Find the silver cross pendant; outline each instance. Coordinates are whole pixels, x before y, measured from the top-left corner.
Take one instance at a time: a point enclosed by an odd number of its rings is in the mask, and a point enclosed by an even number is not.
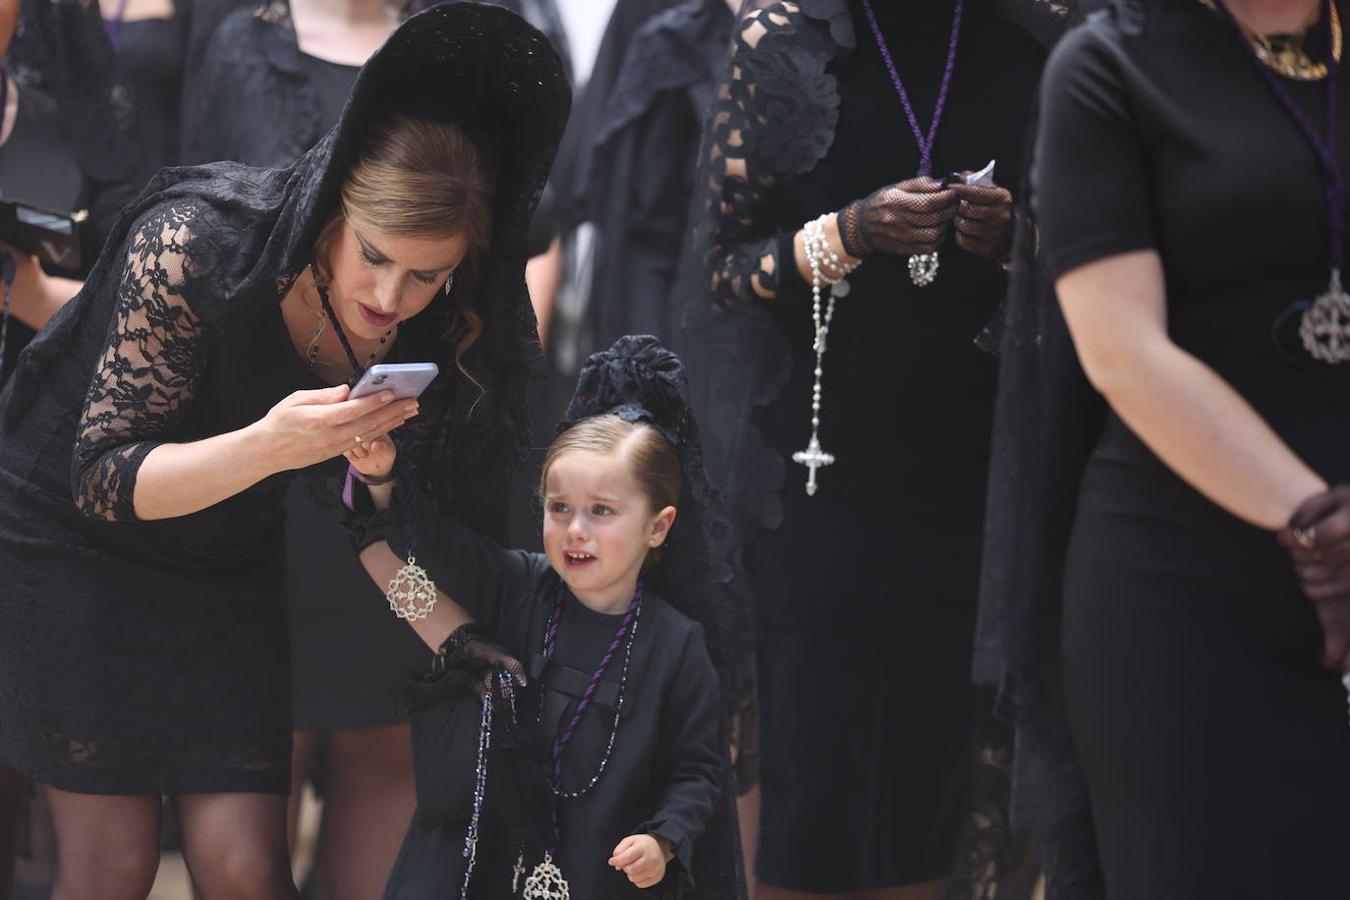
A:
[[[817,436],[813,435],[806,449],[793,454],[792,458],[794,462],[807,466],[809,473],[806,489],[807,496],[814,496],[817,490],[817,472],[819,468],[831,465],[835,462],[835,457],[831,454],[822,450]]]

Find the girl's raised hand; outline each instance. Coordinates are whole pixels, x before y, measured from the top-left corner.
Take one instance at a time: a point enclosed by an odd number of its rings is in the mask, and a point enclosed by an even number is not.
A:
[[[363,475],[372,478],[384,478],[392,472],[397,456],[397,450],[392,440],[386,435],[353,446],[343,454],[352,466]]]

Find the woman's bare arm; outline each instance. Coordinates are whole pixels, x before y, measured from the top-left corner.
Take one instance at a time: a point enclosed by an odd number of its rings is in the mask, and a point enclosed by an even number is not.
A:
[[[1301,502],[1326,488],[1326,482],[1301,461],[1245,400],[1210,368],[1172,342],[1167,332],[1165,286],[1161,261],[1155,251],[1122,254],[1091,263],[1064,274],[1056,283],[1060,302],[1086,375],[1123,421],[1176,473],[1212,501],[1243,520],[1270,530],[1283,527]]]

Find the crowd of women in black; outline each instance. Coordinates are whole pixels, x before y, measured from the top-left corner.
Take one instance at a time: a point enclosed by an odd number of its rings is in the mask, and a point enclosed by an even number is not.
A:
[[[0,199],[80,215],[81,264],[58,267],[7,245],[0,344],[0,887],[25,897],[147,897],[169,832],[201,897],[290,897],[302,787],[323,798],[315,861],[301,892],[314,898],[586,896],[741,898],[1148,900],[1343,896],[1350,793],[1350,417],[1350,296],[1342,286],[1350,137],[1340,0],[617,0],[593,66],[574,66],[556,0],[398,5],[380,0],[3,0],[0,4]],[[348,393],[371,364],[433,361],[441,373],[416,402]],[[49,827],[56,849],[45,885],[32,858]]]

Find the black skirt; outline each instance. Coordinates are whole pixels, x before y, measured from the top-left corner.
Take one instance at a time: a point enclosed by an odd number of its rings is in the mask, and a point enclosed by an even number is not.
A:
[[[1170,900],[1345,896],[1344,858],[1350,843],[1350,724],[1346,693],[1337,675],[1318,664],[1323,636],[1310,601],[1299,590],[1290,561],[1271,533],[1243,523],[1206,500],[1163,466],[1114,416],[1086,474],[1067,562],[1063,635],[1066,689],[1074,738],[1086,771],[1109,897]],[[1323,416],[1319,429],[1330,439],[1346,429]]]
[[[781,531],[761,533],[750,551],[759,596],[758,677],[763,805],[756,875],[769,884],[798,891],[843,892],[923,882],[952,872],[956,842],[970,795],[974,698],[969,675],[981,515],[980,506],[943,502],[880,503],[821,494],[808,499],[795,484],[784,493],[785,515]]]

